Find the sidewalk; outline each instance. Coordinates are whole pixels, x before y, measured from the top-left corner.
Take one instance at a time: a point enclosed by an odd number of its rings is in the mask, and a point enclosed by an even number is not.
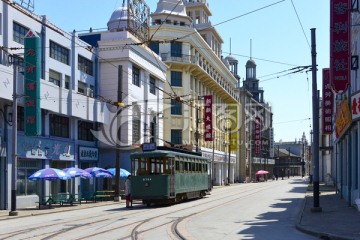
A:
[[[335,193],[335,188],[320,184],[320,207],[322,208],[322,212],[311,212],[314,202],[312,185],[309,185],[304,202],[302,213],[299,214],[299,218],[296,224],[297,229],[304,232],[318,237],[321,239],[334,239],[338,240],[349,239],[360,239],[360,212],[354,207],[349,207],[347,202],[343,199],[340,198],[340,195]]]
[[[69,205],[67,204],[63,206],[59,206],[58,204],[54,204],[50,209],[46,206],[42,206],[41,209],[38,209],[38,206],[30,208],[22,209],[17,209],[18,215],[16,216],[9,216],[9,210],[0,210],[0,223],[2,220],[13,219],[19,217],[33,216],[45,214],[53,214],[51,213],[70,211],[87,208],[91,208],[98,207],[106,205],[123,205],[125,208],[125,201],[118,202],[110,201],[101,201],[97,202],[92,202],[79,204]]]

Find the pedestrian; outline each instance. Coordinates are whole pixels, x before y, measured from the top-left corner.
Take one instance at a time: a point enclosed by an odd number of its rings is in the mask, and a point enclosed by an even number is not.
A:
[[[278,180],[278,174],[275,175],[276,181]]]
[[[132,203],[131,188],[131,175],[129,175],[126,180],[125,183],[125,194],[126,204],[126,208],[130,208],[132,207]]]

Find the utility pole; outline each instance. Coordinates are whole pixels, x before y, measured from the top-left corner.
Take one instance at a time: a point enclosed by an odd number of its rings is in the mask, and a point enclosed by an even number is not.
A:
[[[18,214],[17,210],[17,206],[16,191],[17,193],[16,184],[16,178],[17,178],[16,174],[17,164],[17,68],[16,63],[14,57],[13,60],[13,101],[12,110],[13,114],[12,131],[12,154],[13,160],[11,170],[11,211],[9,212],[9,216],[17,216]]]
[[[313,194],[314,204],[312,209],[311,207],[311,212],[321,212],[322,210],[319,203],[319,103],[317,87],[317,78],[316,47],[316,29],[312,27],[311,32],[311,44],[312,66],[312,98],[313,116],[314,138],[313,145],[314,143],[313,150],[314,171],[313,180]]]
[[[122,109],[119,109],[119,106],[116,113],[117,122],[116,143],[116,152],[115,181],[115,194],[114,201],[119,202],[121,197],[120,196],[120,154],[121,134],[121,115]],[[118,86],[117,99],[118,103],[122,103],[122,81],[122,71],[123,73],[122,65],[118,65]]]

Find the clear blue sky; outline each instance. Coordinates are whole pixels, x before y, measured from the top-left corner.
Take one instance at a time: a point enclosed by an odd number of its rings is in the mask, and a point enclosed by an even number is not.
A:
[[[231,39],[231,53],[239,59],[239,74],[242,80],[245,76],[245,65],[250,56],[250,52],[257,65],[257,76],[260,81],[260,85],[264,90],[265,101],[273,107],[274,119],[275,141],[293,141],[300,138],[304,131],[309,141],[310,137],[309,133],[312,126],[312,72],[286,75],[292,67],[311,65],[311,28],[316,28],[317,62],[318,66],[317,81],[320,92],[322,79],[321,69],[329,67],[329,10],[330,4],[328,0],[240,0],[208,0],[212,14],[210,20],[222,37],[224,42],[222,49],[225,58],[230,52],[230,37]],[[35,13],[39,15],[47,15],[50,21],[65,31],[95,29],[106,28],[109,19],[113,11],[122,4],[122,0],[89,1],[81,0],[65,0],[59,1],[35,0]],[[155,11],[158,0],[146,0],[151,12]],[[250,39],[252,40],[252,51],[250,51]],[[226,21],[235,18],[234,20]]]

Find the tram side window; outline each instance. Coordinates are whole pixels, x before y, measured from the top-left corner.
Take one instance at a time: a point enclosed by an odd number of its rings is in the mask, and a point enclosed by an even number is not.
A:
[[[180,162],[178,161],[175,162],[175,167],[176,173],[177,173],[181,172],[180,167]]]
[[[180,172],[184,172],[184,163],[182,160],[180,163]]]
[[[184,171],[187,172],[189,171],[189,163],[188,162],[184,162]]]
[[[151,173],[154,174],[162,174],[164,171],[162,161],[161,159],[151,159]]]

